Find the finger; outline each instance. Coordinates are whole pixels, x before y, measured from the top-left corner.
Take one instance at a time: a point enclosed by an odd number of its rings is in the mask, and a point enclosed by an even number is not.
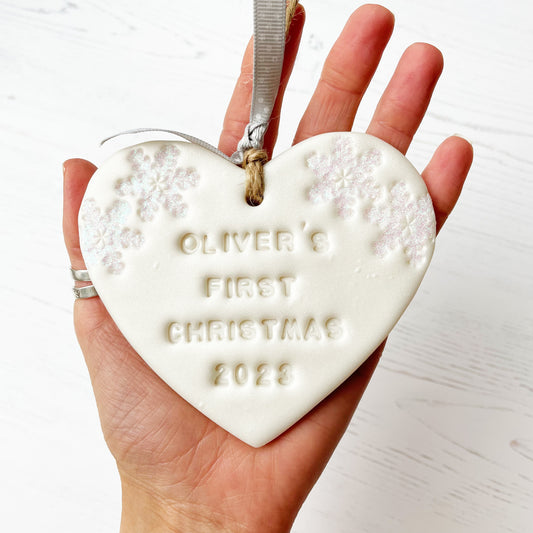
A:
[[[64,194],[63,217],[63,227],[64,239],[72,268],[77,270],[86,268],[81,252],[79,239],[78,218],[79,209],[87,186],[96,169],[94,165],[88,161],[81,159],[70,159],[64,163]],[[74,316],[78,338],[82,337],[102,323],[105,317],[105,309],[99,297],[80,300],[76,298],[76,303],[85,302],[81,311],[80,306],[76,304]],[[90,285],[90,282],[75,282],[76,286]],[[80,319],[80,312],[84,314]]]
[[[429,104],[435,86],[442,71],[443,65],[443,58],[441,52],[436,48],[426,43],[417,43],[410,46],[404,53],[386,89],[379,102],[367,132],[384,140],[405,154]]]
[[[79,240],[78,221],[78,212],[86,189],[90,179],[96,170],[96,167],[88,161],[81,159],[70,159],[63,164],[64,176],[63,230],[65,243],[72,267],[75,269],[85,269],[85,265],[81,253]]]
[[[219,143],[219,149],[228,155],[234,153],[248,123],[249,119],[253,86],[253,41],[251,40],[246,49],[242,63],[240,75],[238,79],[224,119],[223,128]],[[283,66],[278,93],[264,141],[264,146],[268,153],[271,154],[277,137],[279,119],[284,93],[291,74],[298,49],[305,19],[305,10],[299,5],[294,16],[287,36]]]
[[[471,144],[463,138],[456,136],[452,136],[445,140],[437,149],[422,175],[433,201],[437,224],[437,231],[439,231],[452,210],[456,203],[473,160],[473,149]]]
[[[383,7],[375,5],[365,5],[356,10],[351,16],[327,58],[317,87],[299,125],[294,141],[295,144],[316,134],[333,131],[347,131],[351,130],[357,109],[371,79],[378,65],[383,52],[393,30],[394,20],[392,13]]]

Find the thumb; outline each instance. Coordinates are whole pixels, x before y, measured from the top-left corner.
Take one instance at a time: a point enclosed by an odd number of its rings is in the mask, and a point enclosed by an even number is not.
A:
[[[72,267],[77,270],[86,268],[81,252],[80,247],[78,225],[78,214],[85,191],[92,176],[96,170],[96,167],[88,161],[81,159],[69,159],[63,165],[64,184],[63,221],[63,230],[65,243]]]
[[[94,165],[88,161],[81,159],[68,159],[63,165],[64,180],[63,211],[63,231],[65,244],[72,268],[76,270],[86,269],[85,263],[81,253],[78,223],[78,214],[83,197],[89,182],[96,169]],[[108,315],[99,297],[88,299],[77,299],[75,305],[75,320],[76,330],[81,342],[87,332],[94,330]],[[90,282],[76,282],[76,286],[90,285]]]

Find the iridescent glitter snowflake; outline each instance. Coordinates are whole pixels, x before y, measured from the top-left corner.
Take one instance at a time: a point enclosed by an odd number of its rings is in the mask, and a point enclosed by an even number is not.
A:
[[[80,244],[83,251],[84,258],[88,266],[101,262],[111,274],[120,274],[125,267],[120,250],[131,247],[138,248],[143,244],[144,240],[142,233],[137,230],[132,230],[124,225],[132,209],[126,201],[117,200],[103,213],[94,200],[90,198],[83,201],[80,211],[80,215],[83,222],[80,228]]]
[[[390,189],[390,200],[373,206],[367,212],[367,217],[370,222],[378,224],[383,233],[374,245],[376,254],[380,257],[384,257],[396,249],[401,248],[412,265],[422,265],[427,259],[427,246],[434,239],[435,231],[435,222],[432,202],[429,193],[418,199],[413,199],[409,192],[405,183],[399,182]]]
[[[120,196],[132,195],[138,198],[138,214],[142,221],[151,221],[160,207],[162,207],[175,217],[184,217],[187,211],[187,207],[179,191],[184,190],[197,185],[199,178],[198,172],[191,168],[183,168],[178,166],[179,149],[172,145],[168,145],[161,148],[155,155],[153,160],[140,148],[132,149],[128,156],[133,172],[129,178],[116,180],[115,189]]]
[[[381,191],[374,176],[374,171],[381,163],[382,157],[380,152],[376,149],[371,149],[363,152],[359,152],[351,139],[347,137],[339,137],[335,142],[333,149],[329,154],[316,153],[307,159],[307,163],[317,178],[309,193],[309,197],[314,203],[333,200],[341,217],[346,218],[354,215],[354,208],[359,199],[377,199]]]

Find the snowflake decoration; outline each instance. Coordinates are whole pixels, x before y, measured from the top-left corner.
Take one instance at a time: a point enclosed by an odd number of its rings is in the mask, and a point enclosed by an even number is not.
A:
[[[120,274],[124,268],[121,250],[131,247],[138,248],[144,243],[144,237],[140,231],[128,229],[124,225],[132,209],[126,201],[116,200],[103,214],[94,199],[85,199],[81,207],[80,214],[83,223],[80,228],[80,244],[83,251],[83,255],[87,265],[92,265],[100,261],[111,274]]]
[[[433,206],[429,194],[419,199],[412,199],[405,183],[399,182],[390,189],[390,202],[375,205],[367,211],[367,218],[370,222],[378,224],[382,231],[382,235],[374,245],[376,255],[384,257],[398,248],[402,248],[410,264],[418,265],[423,264],[427,259],[427,246],[435,237],[435,223]]]
[[[380,194],[380,188],[373,174],[376,167],[380,165],[382,160],[381,152],[376,149],[372,149],[359,153],[351,140],[346,137],[340,137],[336,140],[332,152],[328,154],[320,154],[316,153],[307,160],[307,164],[317,178],[309,193],[309,199],[316,203],[333,200],[341,217],[348,218],[354,214],[354,208],[359,198],[375,200]]]
[[[187,208],[179,191],[184,190],[197,185],[199,178],[198,172],[191,168],[183,168],[178,166],[179,149],[172,145],[166,145],[157,152],[152,160],[149,156],[144,154],[143,148],[132,149],[127,158],[131,164],[133,172],[130,177],[117,180],[115,187],[116,192],[121,196],[126,196],[130,195],[138,197],[138,214],[143,222],[151,221],[161,206],[176,218],[186,216]]]

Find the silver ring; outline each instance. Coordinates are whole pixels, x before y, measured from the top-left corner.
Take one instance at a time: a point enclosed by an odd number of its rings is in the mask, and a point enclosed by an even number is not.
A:
[[[71,274],[73,279],[76,281],[91,281],[87,270],[75,270],[74,268],[70,267]]]
[[[75,298],[76,299],[86,299],[98,296],[98,294],[94,286],[92,285],[88,285],[90,286],[79,287],[75,287],[74,286],[73,291]]]

